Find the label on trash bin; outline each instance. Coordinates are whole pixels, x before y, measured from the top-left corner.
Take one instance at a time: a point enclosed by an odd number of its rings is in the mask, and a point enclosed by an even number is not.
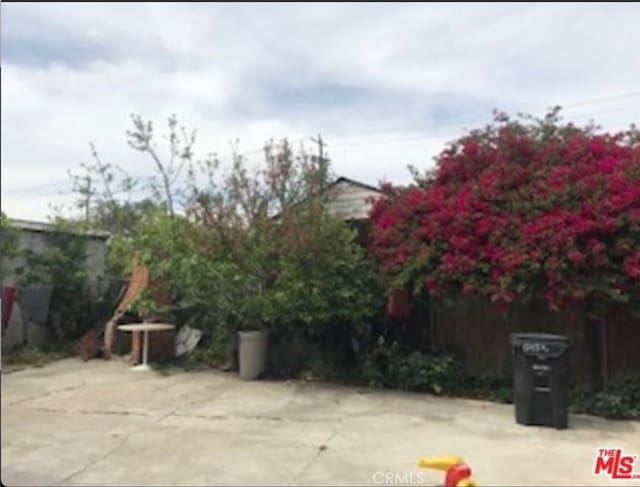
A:
[[[544,343],[534,342],[525,342],[522,346],[523,352],[528,353],[549,353],[550,351],[548,347]]]
[[[539,372],[547,372],[551,370],[551,366],[550,365],[538,364],[533,364],[532,368],[533,368],[534,371]]]

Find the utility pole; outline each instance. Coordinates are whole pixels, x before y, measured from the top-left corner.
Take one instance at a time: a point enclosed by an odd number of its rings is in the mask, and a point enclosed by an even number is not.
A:
[[[324,163],[324,148],[326,144],[323,140],[321,134],[318,134],[317,138],[312,137],[310,140],[316,144],[318,145],[318,156],[320,163]]]
[[[325,148],[326,144],[322,138],[321,134],[318,134],[317,138],[312,137],[310,140],[315,143],[318,147],[318,165],[317,167],[320,178],[319,182],[320,184],[320,191],[324,191],[326,181],[328,177],[328,159],[325,158]]]
[[[86,187],[85,185],[86,190],[85,211],[85,221],[89,223],[90,217],[90,210],[92,194],[92,182],[91,178],[88,174],[86,177],[85,175]]]

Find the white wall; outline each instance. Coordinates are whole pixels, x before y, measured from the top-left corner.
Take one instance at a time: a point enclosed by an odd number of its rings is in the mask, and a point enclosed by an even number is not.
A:
[[[330,189],[327,207],[329,212],[346,220],[351,219],[364,219],[368,218],[368,214],[372,204],[367,202],[368,198],[372,197],[376,198],[380,197],[380,193],[376,191],[345,181],[340,181]]]

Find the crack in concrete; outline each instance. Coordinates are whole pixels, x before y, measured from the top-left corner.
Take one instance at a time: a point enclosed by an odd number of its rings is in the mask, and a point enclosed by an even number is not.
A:
[[[126,435],[111,449],[104,455],[90,462],[81,468],[65,478],[60,482],[64,484],[67,483],[72,479],[92,468],[109,457],[122,447],[132,436],[144,433],[153,426],[158,424],[168,417],[174,414],[176,410],[172,410],[159,418],[150,425],[148,425],[141,429],[133,431]]]
[[[81,384],[53,390],[51,391],[46,391],[35,396],[25,398],[15,401],[6,403],[5,406],[11,406],[24,403],[30,401],[42,398],[51,396],[59,393],[68,391],[78,389],[85,386],[86,384],[85,382],[81,383]]]
[[[116,410],[84,410],[72,411],[65,409],[61,409],[42,407],[37,407],[32,410],[40,412],[59,413],[68,414],[93,415],[108,415],[131,416],[149,417],[154,416],[147,413],[139,412]]]
[[[323,444],[319,446],[317,451],[314,456],[310,459],[294,477],[289,485],[295,486],[300,485],[300,479],[306,472],[310,467],[315,460],[320,457],[321,454],[328,449],[328,444],[338,435],[338,430],[334,430],[332,434],[327,439]]]
[[[264,420],[273,421],[282,421],[282,417],[272,416],[250,415],[235,415],[217,414],[213,415],[195,414],[177,413],[173,415],[177,417],[198,419],[213,420],[219,420],[242,419]]]
[[[82,415],[104,415],[125,416],[148,417],[154,417],[156,414],[145,412],[125,410],[74,410],[36,406],[29,409],[39,412],[67,414]],[[202,419],[230,419],[230,417],[225,415],[193,415],[177,413],[178,410],[188,408],[199,403],[207,403],[209,398],[193,400],[161,416],[156,422],[156,424],[173,415],[179,417],[190,417]],[[245,419],[262,419],[281,420],[282,418],[278,417],[246,416]],[[189,394],[184,394],[178,399],[189,397]],[[45,395],[39,397],[46,397]]]
[[[83,381],[82,383],[49,391],[44,391],[36,395],[10,402],[3,403],[3,407],[8,407],[43,398],[52,396],[60,393],[74,390],[82,388],[88,385],[91,385],[99,387],[108,386],[117,386],[119,382],[108,382],[96,384],[89,384]],[[128,381],[137,383],[142,382],[147,382],[156,379],[156,377],[146,377],[144,378],[139,378],[132,380]]]
[[[63,479],[62,478],[61,483],[65,484],[75,477],[85,472],[89,469],[96,465],[107,458],[114,453],[124,445],[128,438],[134,434],[139,433],[134,431],[130,433],[124,437],[111,449],[107,453],[102,456],[98,458],[93,460],[84,466]]]
[[[224,414],[207,415],[203,414],[196,414],[176,413],[172,415],[176,417],[221,421],[237,419],[264,421],[284,422],[308,424],[313,423],[321,423],[342,422],[342,418],[333,418],[324,420],[320,419],[288,418],[284,418],[280,416],[260,415],[244,415],[236,414],[232,415]]]

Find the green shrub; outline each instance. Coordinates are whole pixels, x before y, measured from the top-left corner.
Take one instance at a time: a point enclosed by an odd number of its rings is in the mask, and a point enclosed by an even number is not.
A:
[[[19,286],[40,285],[49,285],[53,286],[48,320],[55,334],[54,338],[60,342],[75,340],[105,317],[106,305],[100,290],[91,288],[88,283],[86,264],[87,239],[79,233],[83,228],[59,219],[56,223],[56,229],[48,238],[48,246],[41,252],[26,250],[24,254],[25,264],[16,270]]]
[[[631,407],[626,401],[624,396],[607,392],[598,392],[592,399],[589,406],[588,412],[598,415],[613,419],[621,419],[630,418],[636,415],[637,411],[630,409]]]
[[[392,370],[392,375],[401,389],[408,390],[429,392],[437,394],[458,392],[466,376],[459,361],[451,355],[438,355],[432,356],[423,354],[419,352],[413,352],[395,364]]]
[[[237,331],[245,324],[259,321],[261,298],[256,291],[256,280],[233,262],[220,249],[215,232],[203,225],[194,223],[181,216],[172,217],[160,208],[143,214],[138,226],[130,237],[124,237],[113,247],[114,259],[119,262],[118,254],[138,255],[150,272],[150,286],[132,306],[133,310],[143,315],[172,313],[178,325],[186,324],[202,331],[203,336],[197,347],[182,364],[186,367],[215,366],[228,362],[231,347]],[[163,287],[162,291],[167,291],[172,301],[170,305],[159,305],[155,300],[159,287]]]
[[[177,303],[184,311],[188,324],[203,331],[205,336],[199,347],[207,351],[201,356],[206,358],[209,363],[228,361],[230,347],[241,324],[255,313],[248,309],[246,295],[252,292],[251,283],[232,263],[213,260],[197,255],[184,255],[175,258],[174,265],[173,283],[178,293]]]
[[[227,362],[237,331],[263,327],[270,330],[273,338],[281,336],[284,342],[294,336],[322,343],[321,358],[305,356],[305,364],[274,364],[273,373],[284,376],[297,375],[302,369],[332,370],[331,376],[340,376],[338,363],[344,363],[339,353],[332,355],[328,341],[333,334],[340,335],[343,343],[364,327],[375,314],[381,314],[382,293],[378,285],[375,267],[355,238],[355,232],[342,221],[326,215],[318,215],[313,221],[308,214],[298,215],[298,220],[289,219],[286,228],[270,228],[269,252],[246,253],[247,260],[264,262],[262,266],[253,266],[226,251],[221,244],[221,234],[214,228],[157,212],[145,215],[128,243],[131,253],[137,253],[150,270],[152,281],[168,285],[173,303],[181,318],[180,324],[186,323],[206,333],[198,348],[207,348],[207,361],[215,357],[221,362]],[[135,310],[142,313],[159,312],[153,301],[153,291],[148,291],[135,303]],[[255,268],[266,267],[271,277],[267,278]],[[307,235],[304,244],[297,241],[303,232]],[[279,251],[273,255],[271,246]]]
[[[395,341],[388,346],[381,337],[377,345],[360,360],[360,379],[371,387],[386,388],[451,395],[481,399],[504,403],[513,403],[513,378],[506,375],[491,375],[471,376],[465,371],[459,358],[447,353],[425,353],[409,350]],[[640,419],[640,373],[626,373],[614,377],[605,391],[592,392],[580,387],[573,388],[570,392],[569,402],[572,412],[591,414],[613,419]]]
[[[636,373],[627,373],[618,375],[611,380],[607,389],[595,393],[587,391],[582,388],[574,388],[571,392],[570,401],[572,411],[578,413],[587,413],[614,419],[629,419],[640,418],[640,374]]]
[[[395,381],[391,378],[390,370],[395,362],[399,361],[399,346],[396,341],[389,346],[385,346],[384,338],[380,337],[377,346],[369,353],[364,356],[360,367],[361,371],[360,374],[365,383],[372,387],[379,388],[396,386]]]
[[[310,223],[305,215],[298,220],[294,229],[282,236],[281,246],[288,251],[280,257],[275,280],[265,291],[265,309],[264,318],[274,327],[287,331],[303,327],[313,334],[334,323],[342,323],[346,326],[362,327],[377,314],[381,313],[382,293],[378,286],[375,267],[363,248],[356,242],[356,233],[343,222],[327,215],[319,215]],[[307,235],[307,242],[302,246],[294,242],[302,232]]]
[[[513,377],[509,375],[490,373],[467,378],[463,395],[472,398],[492,401],[506,404],[513,403]]]
[[[115,234],[117,235],[112,235],[108,242],[106,258],[106,268],[109,275],[122,277],[131,275],[132,257],[133,248],[132,243],[132,239],[129,235]]]
[[[361,371],[362,378],[370,387],[388,387],[411,391],[426,392],[437,394],[454,394],[464,392],[470,380],[459,359],[450,354],[442,353],[425,354],[417,351],[407,353],[396,341],[389,347],[385,347],[382,340],[374,351],[363,360]]]

